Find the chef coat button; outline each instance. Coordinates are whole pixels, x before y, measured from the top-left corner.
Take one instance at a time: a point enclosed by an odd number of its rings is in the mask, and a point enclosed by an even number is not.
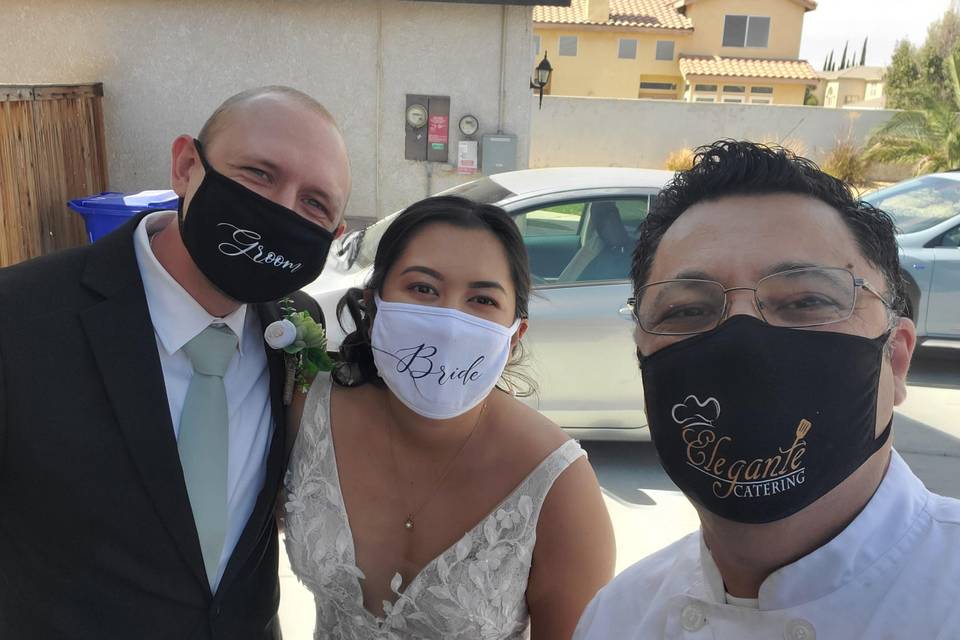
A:
[[[807,621],[800,619],[793,619],[787,622],[784,636],[785,640],[816,640],[816,633],[814,627]]]
[[[706,623],[706,618],[700,607],[694,604],[688,604],[682,609],[681,613],[680,622],[683,629],[690,632],[694,632],[700,630]]]

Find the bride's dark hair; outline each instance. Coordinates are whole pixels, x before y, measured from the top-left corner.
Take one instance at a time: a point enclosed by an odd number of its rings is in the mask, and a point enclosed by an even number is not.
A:
[[[356,386],[366,383],[383,384],[375,366],[370,341],[371,326],[376,313],[372,293],[381,293],[386,276],[413,238],[428,225],[442,223],[465,229],[477,229],[487,231],[494,235],[501,244],[506,254],[515,291],[515,318],[527,318],[531,283],[527,254],[520,231],[510,216],[501,208],[493,205],[477,203],[459,196],[438,196],[419,201],[401,212],[384,233],[377,248],[371,275],[363,288],[350,288],[338,303],[336,314],[343,328],[342,313],[346,308],[356,329],[345,337],[340,348],[340,365],[333,373],[333,380],[343,386]],[[532,379],[520,370],[524,357],[522,344],[518,341],[500,381],[499,388],[520,396],[531,395],[535,389]],[[469,247],[462,247],[465,256],[469,254]]]

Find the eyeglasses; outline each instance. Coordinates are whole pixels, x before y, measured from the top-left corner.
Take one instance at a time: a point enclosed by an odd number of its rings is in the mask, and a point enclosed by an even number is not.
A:
[[[709,331],[719,326],[726,314],[728,305],[728,293],[734,291],[753,291],[756,308],[762,319],[770,325],[794,328],[819,326],[845,321],[851,317],[855,308],[859,289],[863,289],[880,299],[889,310],[893,308],[886,298],[862,278],[857,278],[848,269],[828,267],[804,267],[781,272],[762,278],[755,287],[739,287],[725,288],[719,282],[697,279],[675,279],[648,284],[638,290],[636,296],[627,301],[642,330],[648,333],[660,335],[691,335]]]

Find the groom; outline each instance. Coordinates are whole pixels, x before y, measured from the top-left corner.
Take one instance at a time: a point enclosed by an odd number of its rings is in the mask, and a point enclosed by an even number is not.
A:
[[[179,212],[154,212],[139,216],[97,243],[0,270],[0,639],[279,639],[276,614],[279,600],[277,531],[273,510],[286,463],[283,357],[264,345],[263,329],[282,314],[276,301],[296,291],[319,275],[332,239],[340,233],[351,181],[345,144],[330,114],[311,97],[283,86],[246,91],[227,100],[210,118],[197,138],[179,136],[172,146],[172,182],[182,201]],[[295,305],[319,316],[319,308],[303,294],[294,295]]]

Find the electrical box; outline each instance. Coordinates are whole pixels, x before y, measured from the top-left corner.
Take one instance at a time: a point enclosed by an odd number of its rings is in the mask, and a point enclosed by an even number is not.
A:
[[[457,170],[458,174],[473,174],[477,173],[479,169],[478,156],[478,142],[475,140],[460,140],[458,144],[458,151]]]
[[[489,175],[516,170],[516,164],[518,141],[517,136],[512,134],[484,134],[482,138],[482,170],[485,175]]]
[[[407,94],[406,99],[405,126],[405,156],[407,160],[447,163],[449,159],[450,97],[446,96],[433,96],[417,94]]]
[[[449,162],[450,97],[430,96],[428,106],[429,117],[428,124],[427,155],[427,161],[445,163]]]
[[[422,95],[408,94],[406,98],[405,125],[405,156],[406,160],[426,161],[427,155],[426,145],[427,125],[429,115],[428,106],[429,96]]]

